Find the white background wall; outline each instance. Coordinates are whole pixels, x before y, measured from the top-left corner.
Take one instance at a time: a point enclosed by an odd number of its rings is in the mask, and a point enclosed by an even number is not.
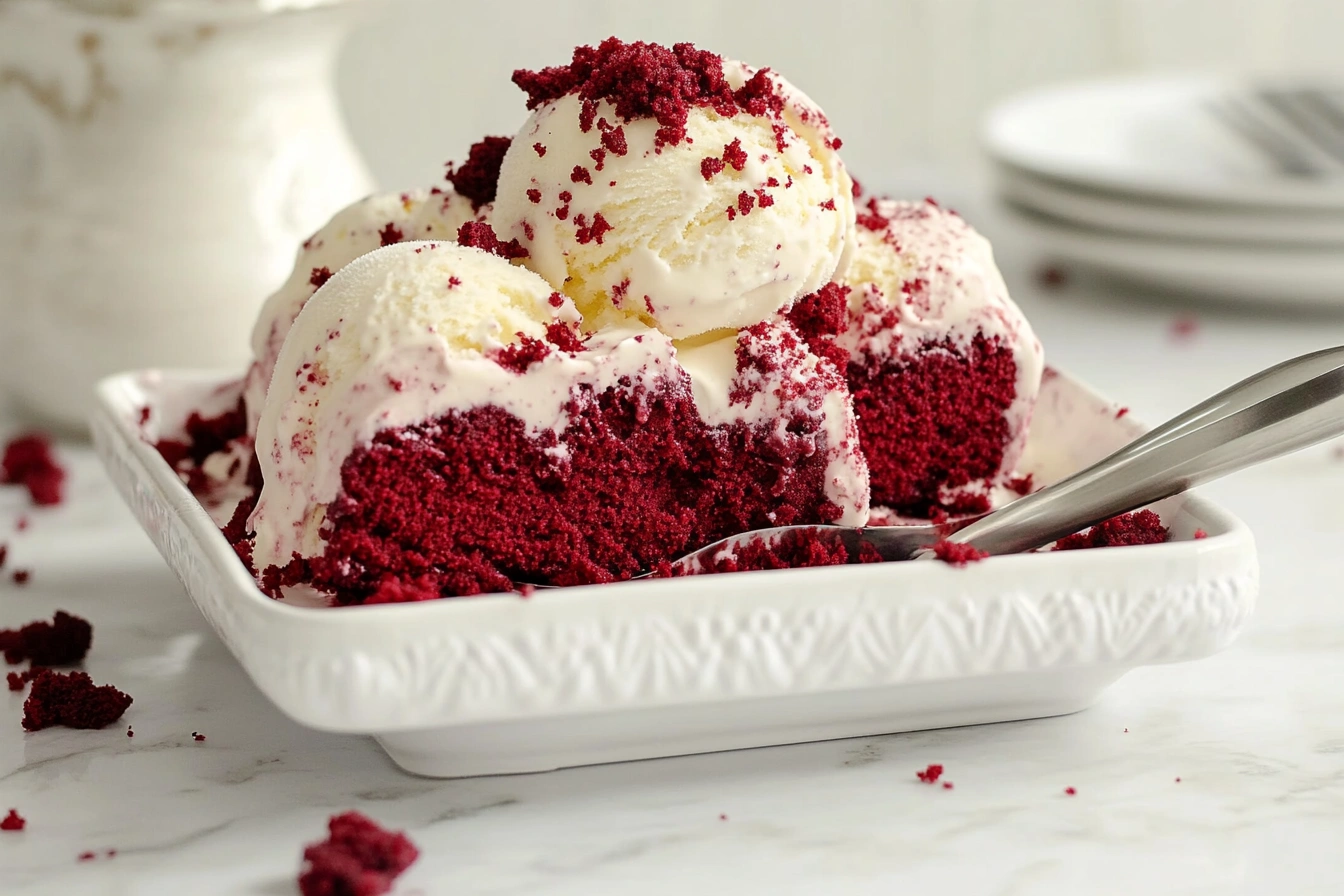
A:
[[[371,23],[354,37],[342,58],[338,79],[352,128],[377,177],[389,188],[433,182],[448,158],[460,158],[479,135],[512,133],[525,116],[521,93],[508,80],[513,69],[561,63],[577,43],[593,43],[609,35],[666,42],[689,40],[720,53],[780,70],[824,106],[845,142],[846,161],[857,176],[888,184],[910,170],[960,170],[976,157],[977,122],[994,100],[1037,84],[1135,71],[1228,70],[1237,71],[1324,70],[1344,73],[1344,0],[725,0],[676,0],[654,3],[613,0],[401,0],[372,13]]]

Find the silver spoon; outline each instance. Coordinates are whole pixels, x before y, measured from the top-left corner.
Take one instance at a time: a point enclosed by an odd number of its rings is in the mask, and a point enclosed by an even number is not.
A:
[[[830,525],[790,526],[754,530],[724,538],[673,561],[673,570],[690,574],[707,570],[715,557],[760,539],[772,544],[793,533],[843,544],[854,557],[861,543],[869,545],[887,562],[932,556],[929,547],[940,540],[969,545],[993,555],[1024,552],[1238,470],[1344,434],[1344,346],[1311,353],[1267,369],[1213,396],[1084,470],[989,514],[946,522],[861,528]]]

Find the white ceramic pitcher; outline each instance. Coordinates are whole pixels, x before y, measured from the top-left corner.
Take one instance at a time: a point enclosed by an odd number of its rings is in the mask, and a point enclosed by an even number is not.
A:
[[[371,181],[346,132],[333,90],[334,56],[361,3],[259,0],[6,0],[0,3],[0,384],[32,415],[68,430],[82,429],[96,379],[119,370],[152,366],[245,368],[250,328],[261,301],[288,273],[298,244],[340,206],[371,191]]]

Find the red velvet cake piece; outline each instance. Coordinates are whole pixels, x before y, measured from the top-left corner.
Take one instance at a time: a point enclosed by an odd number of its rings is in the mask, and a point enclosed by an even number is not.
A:
[[[387,831],[359,812],[349,811],[332,817],[328,823],[329,836],[326,840],[306,846],[304,853],[305,867],[297,881],[302,896],[380,896],[391,891],[394,880],[417,860],[420,852],[404,833]]]
[[[48,727],[59,726],[81,729],[100,729],[118,720],[133,701],[131,697],[110,685],[96,686],[88,674],[78,671],[63,673],[43,669],[33,678],[31,690],[24,704],[23,728],[28,731],[37,731]]]
[[[575,307],[534,275],[492,255],[455,245],[409,244],[380,250],[346,268],[310,303],[301,322],[306,339],[287,343],[257,439],[265,484],[250,525],[256,536],[251,556],[269,591],[305,580],[348,604],[508,590],[519,582],[575,586],[627,578],[731,533],[772,525],[831,522],[862,523],[867,517],[867,483],[846,387],[840,372],[813,355],[788,323],[763,324],[721,337],[676,345],[667,336],[635,322],[609,326],[581,342],[574,335]],[[361,329],[376,325],[380,340],[366,340]]]
[[[987,242],[955,214],[927,201],[918,203],[870,200],[858,216],[858,249],[841,283],[801,301],[791,315],[817,352],[827,353],[832,342],[848,357],[848,380],[871,474],[873,504],[907,516],[929,516],[935,512],[965,513],[986,510],[995,486],[1007,486],[1023,448],[1042,373],[1041,348],[1020,310],[1011,301]],[[849,310],[846,326],[834,337],[836,291],[844,292]]]
[[[11,808],[3,819],[0,819],[0,831],[14,832],[23,831],[26,826],[26,819],[20,815],[16,809]]]

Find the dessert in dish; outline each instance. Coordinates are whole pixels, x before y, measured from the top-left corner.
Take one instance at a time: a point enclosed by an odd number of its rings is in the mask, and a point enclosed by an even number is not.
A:
[[[1013,482],[1042,375],[1041,347],[1005,289],[987,242],[955,214],[932,203],[870,199],[859,206],[829,121],[816,105],[783,77],[682,44],[670,48],[613,39],[575,51],[569,64],[513,74],[523,93],[518,134],[479,141],[441,188],[369,198],[344,210],[301,247],[292,276],[267,304],[254,330],[254,356],[239,402],[188,420],[186,438],[160,441],[160,448],[198,494],[231,483],[243,494],[224,531],[270,594],[304,583],[343,603],[392,602],[510,590],[522,583],[574,585],[624,580],[728,535],[767,526],[818,523],[862,525],[897,516],[939,516],[986,509]],[[712,571],[871,561],[809,544],[785,544],[758,555],[727,558]]]
[[[251,516],[251,560],[269,588],[305,580],[348,601],[365,601],[386,581],[415,583],[422,592],[463,594],[509,589],[514,581],[582,584],[628,577],[726,534],[767,525],[814,521],[864,522],[867,515],[867,477],[842,377],[812,354],[787,322],[767,322],[692,346],[676,346],[668,336],[631,319],[583,336],[576,306],[534,273],[480,249],[421,241],[382,248],[345,267],[307,303],[280,355],[256,439],[264,486]]]

